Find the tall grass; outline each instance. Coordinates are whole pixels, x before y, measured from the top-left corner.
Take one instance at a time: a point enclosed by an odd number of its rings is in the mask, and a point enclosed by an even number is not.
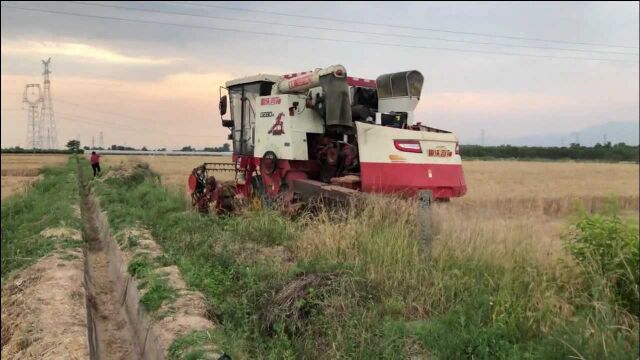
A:
[[[2,202],[1,217],[1,233],[2,275],[3,279],[14,271],[25,267],[33,263],[56,248],[59,244],[40,235],[41,231],[49,227],[65,227],[80,228],[80,219],[74,215],[72,205],[78,203],[79,199],[77,186],[75,178],[75,162],[62,167],[47,167],[41,170],[44,179],[34,183],[28,192],[14,195]]]
[[[427,353],[445,357],[473,356],[478,357],[507,357],[531,355],[538,358],[576,356],[587,354],[628,356],[627,351],[638,352],[638,319],[606,296],[594,297],[593,293],[608,293],[615,283],[582,282],[584,274],[559,259],[538,261],[539,247],[529,236],[536,220],[520,219],[514,222],[496,218],[483,226],[477,223],[488,219],[456,216],[446,204],[434,211],[435,229],[434,256],[429,259],[422,255],[415,231],[415,204],[400,199],[373,197],[344,216],[325,211],[309,222],[301,239],[295,243],[295,252],[298,258],[315,259],[350,264],[357,272],[380,290],[382,305],[375,311],[395,321],[380,323],[402,333],[404,339],[411,338]],[[578,330],[577,322],[584,330]],[[350,353],[356,357],[362,353]],[[585,330],[586,336],[578,335]]]
[[[434,210],[433,257],[425,257],[416,238],[414,202],[393,198],[375,197],[340,211],[324,208],[293,221],[268,210],[254,210],[232,217],[204,217],[186,210],[183,196],[166,190],[155,177],[145,176],[143,181],[108,181],[95,183],[103,208],[108,210],[111,224],[117,230],[140,222],[149,228],[171,262],[178,265],[188,285],[203,292],[209,304],[211,317],[223,326],[211,336],[216,343],[235,358],[461,358],[634,358],[638,351],[638,319],[616,301],[608,279],[595,283],[578,267],[572,254],[565,251],[555,232],[565,225],[543,214],[529,217],[505,213],[498,207],[460,210],[455,204],[437,204]],[[294,256],[292,264],[283,267],[267,262],[243,262],[244,251],[284,245]],[[545,233],[548,239],[538,239],[540,225],[555,227]]]

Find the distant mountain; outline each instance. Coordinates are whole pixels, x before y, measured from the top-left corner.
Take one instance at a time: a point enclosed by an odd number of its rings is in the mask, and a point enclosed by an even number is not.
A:
[[[637,122],[609,122],[604,124],[584,128],[576,132],[562,133],[550,133],[513,138],[504,138],[500,139],[488,138],[484,141],[485,145],[500,145],[507,144],[519,146],[567,146],[578,139],[580,144],[586,146],[592,146],[598,143],[603,143],[605,139],[613,144],[623,142],[629,145],[639,145],[639,138],[640,124]],[[462,142],[465,144],[480,144],[482,139],[477,138]]]

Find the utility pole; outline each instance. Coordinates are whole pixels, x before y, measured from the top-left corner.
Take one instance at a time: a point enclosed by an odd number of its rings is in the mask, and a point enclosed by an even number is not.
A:
[[[57,130],[54,115],[52,99],[50,88],[50,84],[49,73],[50,75],[49,65],[51,61],[51,57],[46,60],[42,60],[44,68],[43,76],[44,78],[44,89],[43,100],[41,110],[41,124],[43,124],[46,134],[46,142],[42,145],[49,149],[54,149],[58,147],[57,138]]]
[[[40,84],[26,84],[23,95],[23,104],[27,104],[28,110],[26,145],[27,148],[36,149],[42,148],[43,137],[42,120],[39,116],[39,108],[43,101],[43,97]]]
[[[104,149],[104,144],[103,133],[104,132],[100,131],[99,136],[99,147],[102,149]]]

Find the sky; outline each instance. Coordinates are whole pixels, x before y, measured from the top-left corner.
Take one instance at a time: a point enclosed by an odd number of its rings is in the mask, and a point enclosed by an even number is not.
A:
[[[639,122],[639,2],[631,2],[249,2],[41,2],[3,1],[1,15],[1,147],[26,145],[27,113],[22,103],[25,83],[42,83],[42,59],[51,57],[51,90],[60,146],[77,137],[83,145],[98,144],[101,131],[106,145],[118,144],[149,149],[218,146],[227,141],[228,129],[222,127],[217,107],[220,87],[230,79],[261,73],[284,74],[337,64],[344,64],[350,76],[374,79],[380,74],[415,69],[426,78],[415,117],[427,125],[456,132],[463,141],[484,136],[501,141],[535,134],[569,132],[610,122]],[[9,6],[55,12],[51,13],[16,9]],[[135,21],[113,20],[124,17]]]

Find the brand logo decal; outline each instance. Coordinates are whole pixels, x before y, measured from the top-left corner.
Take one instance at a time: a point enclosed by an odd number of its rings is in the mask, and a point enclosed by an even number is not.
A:
[[[272,97],[268,98],[262,98],[261,101],[261,105],[277,105],[281,104],[281,98],[279,97]]]
[[[289,88],[293,88],[303,86],[311,83],[312,82],[313,74],[309,74],[302,77],[296,78],[288,81]]]
[[[433,157],[451,157],[453,153],[445,147],[443,146],[439,146],[433,149],[428,149],[428,156]]]
[[[276,136],[284,134],[283,123],[284,125],[283,121],[285,114],[281,112],[277,117],[274,124],[268,132],[268,134],[271,134]]]

